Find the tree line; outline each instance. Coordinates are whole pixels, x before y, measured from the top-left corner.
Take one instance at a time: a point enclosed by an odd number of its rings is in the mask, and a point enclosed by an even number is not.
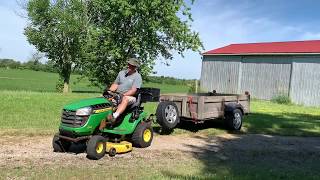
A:
[[[38,60],[32,59],[26,62],[22,62],[16,61],[12,59],[0,59],[0,68],[11,69],[26,69],[30,70],[47,72],[54,73],[58,73],[58,69],[55,67],[53,62],[49,60],[43,63],[42,62]],[[148,82],[161,84],[180,85],[186,85],[190,84],[194,82],[194,80],[178,79],[178,78],[162,76],[145,76],[147,77],[143,77],[144,82]],[[83,74],[83,72],[79,69],[74,69],[72,74]]]
[[[58,73],[59,70],[55,67],[55,63],[52,61],[50,61],[50,60],[43,63],[41,61],[35,60],[33,59],[26,62],[14,61],[16,60],[10,59],[0,59],[0,68],[13,69],[25,69],[37,71],[49,72],[54,73]],[[81,70],[79,69],[74,69],[72,70],[74,74],[82,74]]]
[[[49,61],[45,63],[43,63],[39,61],[30,60],[26,62],[22,62],[16,61],[12,59],[0,59],[0,68],[15,69],[27,69],[37,71],[41,71],[48,72],[57,73],[57,69],[56,69],[51,61]]]

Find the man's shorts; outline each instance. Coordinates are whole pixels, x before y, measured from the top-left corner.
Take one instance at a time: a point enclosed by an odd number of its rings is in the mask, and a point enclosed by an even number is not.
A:
[[[128,99],[128,105],[131,105],[135,103],[136,102],[136,98],[132,96],[126,96]]]

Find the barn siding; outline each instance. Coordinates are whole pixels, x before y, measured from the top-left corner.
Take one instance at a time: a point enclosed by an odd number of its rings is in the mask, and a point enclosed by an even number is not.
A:
[[[281,56],[271,55],[266,56],[262,55],[260,56],[204,56],[202,64],[201,80],[200,81],[202,90],[208,91],[217,90],[217,92],[234,93],[244,93],[245,91],[249,91],[253,97],[261,99],[270,99],[275,96],[280,95],[289,95],[293,102],[296,103],[311,106],[320,106],[320,55],[298,55],[294,56],[286,55]]]
[[[252,95],[254,97],[261,99],[270,99],[275,96],[280,95],[288,95],[289,89],[290,78],[291,60],[289,57],[269,56],[271,57],[259,56],[248,56],[243,58],[242,69],[242,78],[240,92],[249,91]]]
[[[293,61],[293,69],[291,85],[290,96],[293,101],[294,102],[300,104],[312,106],[320,106],[320,67],[319,60],[320,62],[320,57],[296,57]]]
[[[217,92],[232,93],[237,93],[238,82],[239,72],[239,66],[241,57],[208,57],[203,60],[202,65],[201,78],[200,82],[201,86],[201,89],[205,91],[209,91],[216,90]]]

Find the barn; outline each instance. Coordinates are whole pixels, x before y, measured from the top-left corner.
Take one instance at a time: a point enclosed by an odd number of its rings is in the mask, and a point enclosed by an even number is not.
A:
[[[308,41],[273,42],[263,43],[233,44],[220,48],[211,50],[203,53],[201,77],[200,82],[201,90],[208,91],[216,90],[217,92],[234,93],[243,93],[248,90],[252,96],[259,99],[268,99],[281,95],[286,95],[295,103],[310,106],[320,106],[320,40],[312,40]]]

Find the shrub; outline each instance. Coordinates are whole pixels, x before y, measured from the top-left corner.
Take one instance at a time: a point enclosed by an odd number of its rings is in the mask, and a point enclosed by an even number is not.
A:
[[[291,102],[290,96],[289,98],[288,95],[281,94],[273,97],[272,97],[271,101],[279,104],[292,104],[292,100]]]
[[[59,93],[63,92],[64,84],[63,80],[61,78],[60,77],[57,83],[56,81],[56,92],[60,92]]]

